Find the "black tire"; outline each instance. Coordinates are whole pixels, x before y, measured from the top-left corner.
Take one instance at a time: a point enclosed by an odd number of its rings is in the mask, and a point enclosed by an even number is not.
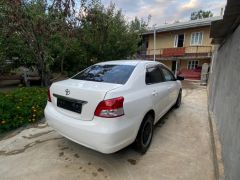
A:
[[[182,89],[180,89],[177,100],[174,106],[174,108],[179,108],[181,104],[182,98]]]
[[[144,118],[139,130],[138,133],[135,143],[135,146],[136,150],[142,154],[145,154],[149,147],[151,143],[153,135],[153,125],[154,119],[152,115],[151,114],[147,114]]]

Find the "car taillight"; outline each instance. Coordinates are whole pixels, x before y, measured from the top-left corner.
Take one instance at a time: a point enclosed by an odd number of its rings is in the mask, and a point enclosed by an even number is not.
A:
[[[123,97],[117,97],[117,98],[101,101],[98,105],[95,111],[94,115],[100,117],[111,118],[118,117],[124,115],[123,105],[124,99]]]
[[[51,98],[50,89],[48,89],[48,101],[51,102]]]

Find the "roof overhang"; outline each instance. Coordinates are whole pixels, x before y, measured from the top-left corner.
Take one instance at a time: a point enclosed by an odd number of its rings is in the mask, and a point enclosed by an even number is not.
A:
[[[225,10],[224,15],[222,20],[217,20],[212,22],[211,25],[210,37],[213,38],[212,43],[213,44],[221,44],[228,35],[233,33],[240,23],[240,1],[238,0],[227,0],[227,4]]]
[[[210,26],[212,21],[221,20],[222,18],[222,16],[216,16],[218,17],[204,18],[205,19],[192,20],[185,22],[175,23],[171,24],[167,24],[156,27],[155,29],[157,33],[162,32],[174,31],[179,30],[194,28]],[[154,33],[154,29],[151,29],[144,33],[142,34],[144,35],[152,34]]]

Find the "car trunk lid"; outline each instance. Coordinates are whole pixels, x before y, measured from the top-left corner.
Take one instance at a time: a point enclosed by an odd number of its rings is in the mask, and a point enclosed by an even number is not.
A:
[[[52,99],[52,103],[53,103],[55,108],[58,112],[73,118],[81,120],[85,120],[88,121],[93,119],[95,110],[97,106],[104,98],[107,92],[120,87],[124,85],[118,84],[99,82],[69,79],[67,80],[61,81],[53,84],[51,87],[50,91]],[[75,112],[72,108],[73,105],[75,109],[77,104],[78,107],[80,103],[81,108]],[[68,101],[63,103],[62,101]],[[71,106],[71,108],[68,107]]]

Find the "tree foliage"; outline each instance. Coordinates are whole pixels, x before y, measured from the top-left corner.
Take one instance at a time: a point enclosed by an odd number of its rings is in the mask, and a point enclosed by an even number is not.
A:
[[[201,19],[206,18],[213,17],[213,13],[210,11],[199,10],[199,11],[192,12],[191,15],[190,19],[193,20]]]
[[[33,66],[37,67],[38,71],[41,76],[43,86],[49,85],[49,78],[52,71],[62,72],[64,70],[75,72],[94,63],[106,60],[122,59],[131,57],[136,53],[140,39],[139,34],[148,24],[137,18],[129,22],[124,16],[121,10],[116,9],[115,5],[111,4],[107,7],[103,6],[100,1],[96,0],[89,1],[85,0],[29,0],[14,0],[8,1],[4,0],[0,0],[0,19],[1,23],[0,28],[0,60],[17,58],[14,65],[23,65],[28,67]]]

